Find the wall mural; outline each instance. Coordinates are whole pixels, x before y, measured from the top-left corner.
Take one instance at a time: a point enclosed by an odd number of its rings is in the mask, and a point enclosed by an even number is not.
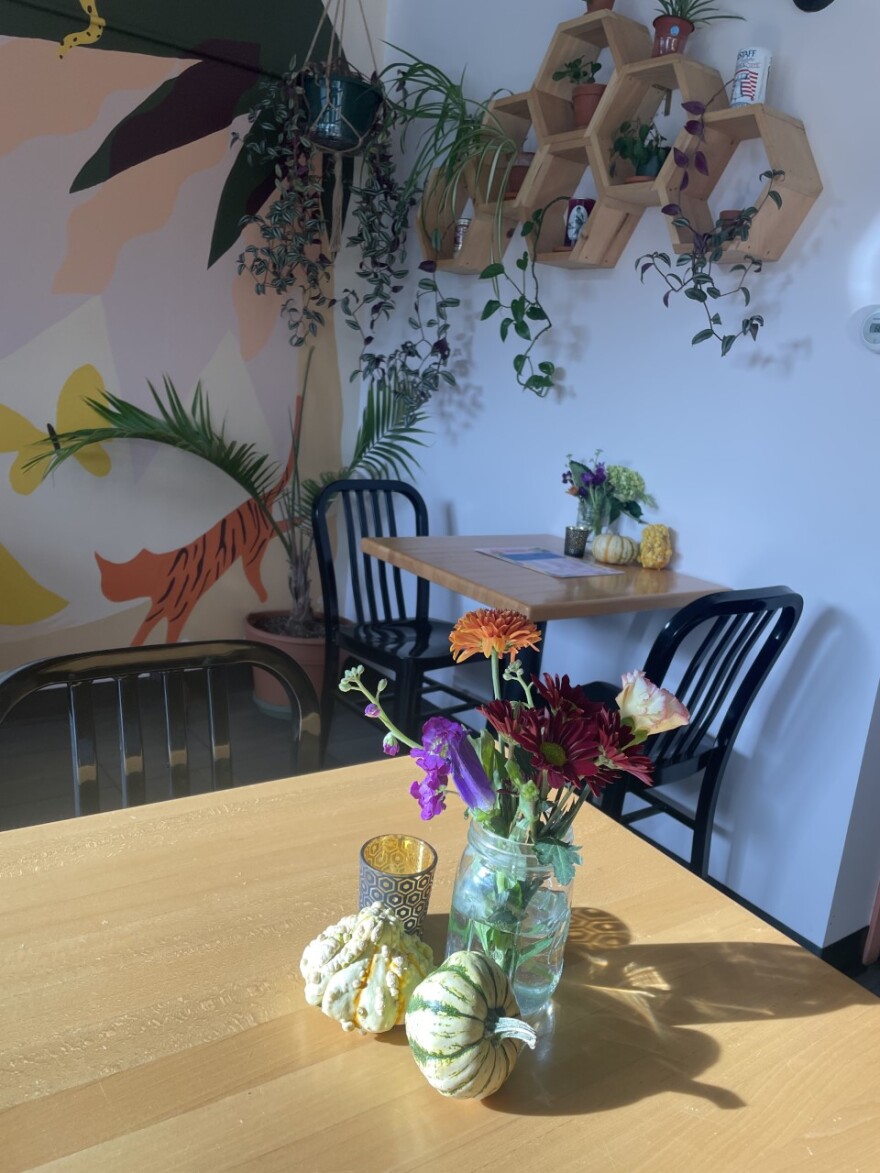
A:
[[[202,376],[220,407],[272,435],[287,412],[297,367],[283,335],[270,345],[279,307],[239,292],[230,251],[240,236],[242,216],[259,210],[272,190],[273,176],[248,162],[244,149],[230,150],[230,128],[253,105],[262,76],[282,74],[293,57],[304,58],[323,12],[322,0],[215,0],[211,3],[149,0],[0,0],[3,92],[20,95],[0,137],[5,245],[14,254],[8,286],[17,296],[0,323],[0,509],[5,520],[0,549],[0,646],[28,639],[29,654],[48,654],[40,641],[79,626],[107,622],[116,612],[106,604],[132,603],[128,639],[142,643],[164,619],[158,638],[176,640],[209,588],[238,564],[248,591],[267,601],[261,566],[272,535],[251,501],[218,515],[221,502],[190,501],[197,536],[162,545],[157,533],[176,533],[184,524],[161,498],[168,470],[161,457],[92,450],[80,459],[80,474],[40,487],[40,471],[25,469],[34,445],[56,431],[91,425],[95,418],[83,401],[112,389],[130,397],[158,375],[149,360],[184,369],[186,387]],[[329,389],[323,433],[338,423],[336,357],[320,362]],[[44,218],[31,220],[34,189],[45,195]],[[194,497],[202,472],[188,468],[179,477],[190,478]],[[0,649],[0,670],[23,656]],[[188,319],[184,346],[173,331],[183,317]],[[206,225],[197,255],[192,224]],[[119,555],[141,531],[138,553]],[[165,266],[156,275],[144,272],[161,255]],[[326,21],[315,52],[325,50]],[[147,504],[147,480],[156,496]],[[162,190],[156,176],[171,176]]]

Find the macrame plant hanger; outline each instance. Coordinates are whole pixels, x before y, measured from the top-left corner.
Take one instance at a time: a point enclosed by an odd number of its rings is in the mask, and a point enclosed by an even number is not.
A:
[[[338,255],[342,240],[343,186],[341,157],[361,154],[374,129],[376,115],[382,100],[381,88],[372,82],[364,83],[346,64],[342,47],[346,15],[347,0],[333,0],[325,8],[317,26],[305,61],[312,71],[312,93],[319,95],[317,102],[310,103],[310,135],[316,146],[334,157],[334,183],[332,199],[332,226],[329,243],[331,257]],[[330,34],[323,74],[312,58],[325,19],[329,24]],[[357,0],[373,67],[373,80],[378,76],[378,65],[362,0]],[[353,106],[362,117],[355,124],[344,108],[343,95],[346,86],[358,88]],[[321,128],[331,123],[345,127],[345,138],[351,145],[340,146],[338,134],[322,139]]]

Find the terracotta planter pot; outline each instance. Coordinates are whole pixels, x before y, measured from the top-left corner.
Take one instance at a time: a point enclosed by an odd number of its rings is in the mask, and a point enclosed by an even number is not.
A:
[[[581,128],[588,127],[597,108],[603,94],[607,88],[606,84],[593,83],[585,83],[573,87],[572,94],[572,102],[575,126]]]
[[[267,631],[257,625],[261,619],[283,617],[287,611],[268,611],[249,614],[245,621],[245,631],[247,639],[271,646],[287,654],[299,664],[307,674],[320,698],[323,684],[325,657],[325,643],[323,635],[309,638],[300,638]],[[286,692],[280,682],[261,669],[254,669],[254,702],[267,715],[283,717],[289,714],[290,708]]]
[[[615,0],[586,0],[588,14],[598,11],[611,11],[614,7]]]
[[[694,25],[688,20],[681,18],[662,15],[654,20],[655,37],[651,56],[657,56],[683,52],[688,38],[694,32]]]
[[[535,156],[533,152],[521,152],[517,157],[516,161],[511,168],[504,197],[505,200],[513,199],[518,195],[529,168]]]

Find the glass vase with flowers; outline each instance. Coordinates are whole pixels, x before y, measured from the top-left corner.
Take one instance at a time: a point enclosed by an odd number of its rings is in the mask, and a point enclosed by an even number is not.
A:
[[[625,772],[649,785],[653,763],[641,750],[648,736],[688,723],[688,712],[673,695],[651,684],[639,670],[625,675],[616,708],[589,699],[582,688],[571,685],[566,675],[526,679],[518,655],[525,648],[536,648],[541,635],[533,623],[515,611],[479,609],[462,616],[451,632],[451,649],[457,663],[479,653],[491,661],[494,699],[478,709],[490,726],[478,734],[445,717],[433,717],[424,724],[421,744],[405,736],[388,717],[380,701],[387,682],[381,679],[373,693],[365,682],[362,665],[346,671],[338,687],[344,691],[358,691],[367,699],[366,714],[383,722],[385,753],[396,754],[405,746],[423,774],[409,788],[427,820],[445,811],[448,792],[453,786],[465,804],[469,818],[468,842],[459,867],[452,900],[447,952],[474,948],[493,958],[509,976],[522,1013],[534,1013],[547,1003],[559,981],[570,916],[571,888],[582,855],[573,841],[572,824],[582,805]],[[502,699],[502,683],[515,686],[522,700]]]
[[[562,473],[562,481],[568,493],[578,499],[578,525],[591,531],[594,536],[605,531],[623,514],[639,522],[643,521],[642,505],[656,509],[656,501],[647,491],[644,479],[637,471],[622,465],[607,465],[600,460],[603,450],[597,449],[590,464],[575,459],[569,453],[567,470]]]

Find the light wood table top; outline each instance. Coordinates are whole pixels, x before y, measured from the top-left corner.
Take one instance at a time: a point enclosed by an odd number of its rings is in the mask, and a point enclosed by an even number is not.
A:
[[[540,546],[562,554],[564,542],[553,534],[440,536],[389,538],[362,538],[362,551],[490,607],[516,609],[534,622],[625,612],[677,608],[696,599],[728,587],[669,570],[653,570],[635,566],[619,567],[621,573],[564,579],[560,579],[477,552],[482,547]]]
[[[406,789],[414,770],[408,760],[389,761],[0,834],[0,1168],[122,1173],[240,1170],[384,1173],[532,1169],[675,1173],[874,1170],[880,1153],[880,1001],[592,808],[582,811],[575,828],[586,860],[576,879],[573,924],[562,982],[534,1053],[524,1052],[508,1084],[484,1103],[446,1101],[426,1083],[412,1060],[401,1027],[377,1039],[349,1034],[304,1001],[298,963],[302,948],[318,931],[356,907],[358,848],[368,837],[391,829],[422,834],[440,854],[426,938],[441,951],[452,883],[466,828],[457,810],[425,825]]]

